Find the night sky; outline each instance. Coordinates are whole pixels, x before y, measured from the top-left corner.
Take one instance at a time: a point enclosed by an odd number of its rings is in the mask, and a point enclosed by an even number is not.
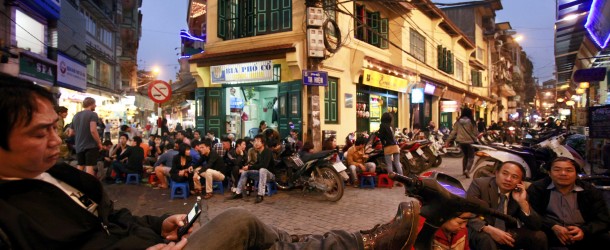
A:
[[[142,33],[138,55],[138,64],[140,69],[151,70],[156,66],[160,69],[159,79],[164,80],[174,79],[179,67],[177,60],[180,49],[179,30],[187,28],[186,22],[187,0],[144,0],[141,9],[143,14]],[[525,37],[521,42],[522,46],[534,64],[534,76],[539,78],[540,82],[553,78],[553,74],[555,67],[553,50],[555,11],[555,0],[502,0],[504,9],[497,12],[496,22],[510,22],[513,28],[518,33]],[[435,0],[434,3],[451,3],[464,1],[446,0]]]

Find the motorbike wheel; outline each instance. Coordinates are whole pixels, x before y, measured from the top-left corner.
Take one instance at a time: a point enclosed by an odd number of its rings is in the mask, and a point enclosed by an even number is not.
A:
[[[410,160],[409,163],[414,165],[410,165],[410,172],[414,174],[419,174],[424,171],[430,167],[430,164],[420,156],[417,156]]]
[[[343,181],[339,174],[334,170],[332,166],[324,166],[313,172],[317,181],[321,182],[328,187],[326,191],[324,191],[324,195],[327,200],[332,201],[337,201],[341,199],[344,192],[344,188]]]
[[[494,172],[498,164],[502,163],[492,158],[480,158],[482,159],[478,159],[474,166],[474,170],[473,173],[472,178],[487,177],[489,177],[494,176]]]
[[[442,163],[442,157],[438,156],[436,156],[435,159],[434,163],[432,165],[433,168],[439,167]]]

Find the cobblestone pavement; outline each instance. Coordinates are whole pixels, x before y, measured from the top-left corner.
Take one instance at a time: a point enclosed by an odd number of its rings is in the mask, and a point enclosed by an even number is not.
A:
[[[267,224],[273,225],[292,234],[322,233],[334,229],[342,229],[350,231],[355,231],[372,228],[375,224],[388,222],[395,214],[399,203],[407,200],[403,187],[366,189],[354,188],[347,185],[343,198],[337,202],[328,202],[320,195],[316,193],[304,193],[299,190],[281,191],[270,197],[265,197],[262,203],[254,204],[255,196],[254,194],[241,200],[225,200],[231,194],[226,191],[224,195],[216,194],[210,199],[205,201],[208,207],[209,218],[213,218],[226,209],[232,207],[241,207],[247,209]],[[111,198],[115,203],[116,208],[128,207],[135,215],[161,215],[165,213],[187,213],[197,198],[191,195],[188,199],[170,199],[169,190],[155,190],[144,184],[138,185],[113,184],[105,186]],[[443,163],[437,170],[456,177],[467,187],[472,179],[465,179],[461,174],[461,158],[444,158]]]

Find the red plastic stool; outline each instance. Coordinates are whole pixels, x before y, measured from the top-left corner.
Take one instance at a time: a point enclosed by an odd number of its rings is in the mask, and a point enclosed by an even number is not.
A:
[[[391,189],[393,186],[393,180],[390,179],[388,175],[389,174],[379,174],[378,177],[377,187],[386,187]]]
[[[159,180],[158,180],[157,176],[153,173],[151,174],[150,174],[148,179],[148,183],[152,185],[154,183],[158,183]]]

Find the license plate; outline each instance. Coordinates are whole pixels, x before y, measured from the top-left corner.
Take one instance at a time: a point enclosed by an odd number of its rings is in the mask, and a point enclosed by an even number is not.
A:
[[[410,160],[414,157],[413,156],[410,152],[406,152],[408,153],[405,153],[405,157],[406,156],[408,160]]]
[[[423,155],[424,154],[423,149],[422,151],[419,147],[416,151],[417,154],[419,155]]]
[[[346,166],[341,162],[335,162],[333,165],[333,166],[337,172],[340,172],[346,170]]]

